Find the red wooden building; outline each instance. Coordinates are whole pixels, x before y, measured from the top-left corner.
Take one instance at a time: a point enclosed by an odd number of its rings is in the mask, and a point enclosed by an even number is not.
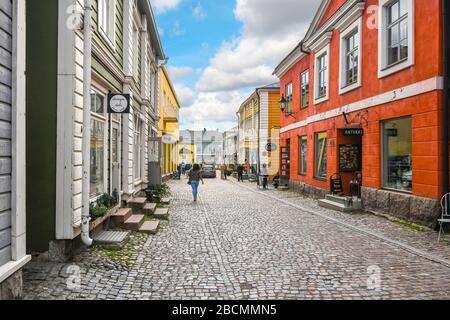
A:
[[[350,193],[349,183],[358,173],[362,178],[362,197],[365,207],[424,224],[434,225],[440,212],[439,200],[448,189],[448,146],[444,141],[448,141],[448,95],[443,87],[448,84],[445,69],[444,5],[442,0],[323,0],[304,39],[280,64],[275,71],[281,82],[281,93],[288,103],[282,117],[281,143],[287,150],[287,168],[291,187],[318,197],[326,196],[330,188],[330,178],[335,174],[341,175],[345,192]]]

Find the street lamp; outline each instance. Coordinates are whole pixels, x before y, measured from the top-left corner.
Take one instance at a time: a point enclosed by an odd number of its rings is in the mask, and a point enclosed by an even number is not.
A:
[[[287,108],[287,101],[283,94],[281,99],[279,103],[280,103],[280,108],[283,113],[285,113],[285,112]]]

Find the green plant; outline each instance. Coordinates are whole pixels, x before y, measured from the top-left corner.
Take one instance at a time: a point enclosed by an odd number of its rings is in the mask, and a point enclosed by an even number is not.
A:
[[[152,186],[145,190],[146,195],[149,202],[157,203],[161,202],[161,198],[167,197],[171,195],[171,192],[169,187],[167,184],[164,184],[160,185]]]
[[[108,212],[111,208],[115,207],[118,203],[118,194],[116,190],[115,189],[112,196],[106,193],[100,196],[97,200],[97,201],[90,204],[90,214],[93,219],[104,217]]]

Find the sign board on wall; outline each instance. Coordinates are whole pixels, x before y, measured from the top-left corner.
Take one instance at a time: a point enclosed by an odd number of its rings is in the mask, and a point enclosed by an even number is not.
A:
[[[344,136],[360,136],[360,137],[364,136],[364,129],[362,128],[345,128],[344,131]]]
[[[131,110],[131,95],[129,94],[108,94],[108,113],[113,114],[129,114]]]

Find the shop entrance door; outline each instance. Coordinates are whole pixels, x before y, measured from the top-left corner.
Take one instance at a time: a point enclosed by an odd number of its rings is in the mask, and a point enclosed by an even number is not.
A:
[[[290,176],[290,156],[291,142],[289,138],[286,142],[286,145],[281,147],[281,155],[280,160],[281,158],[281,164],[280,183],[281,185],[285,185],[289,184]]]
[[[120,146],[121,146],[120,141],[120,126],[119,122],[113,120],[111,123],[110,140],[110,160],[111,158],[110,165],[110,194],[113,195],[116,191],[119,197],[121,189],[120,182],[120,153],[121,155]]]
[[[342,179],[343,190],[346,195],[350,195],[351,193],[350,181],[357,179],[362,184],[362,146],[364,130],[361,128],[347,128],[338,130],[337,139],[337,143],[338,149],[337,156],[338,172]]]

